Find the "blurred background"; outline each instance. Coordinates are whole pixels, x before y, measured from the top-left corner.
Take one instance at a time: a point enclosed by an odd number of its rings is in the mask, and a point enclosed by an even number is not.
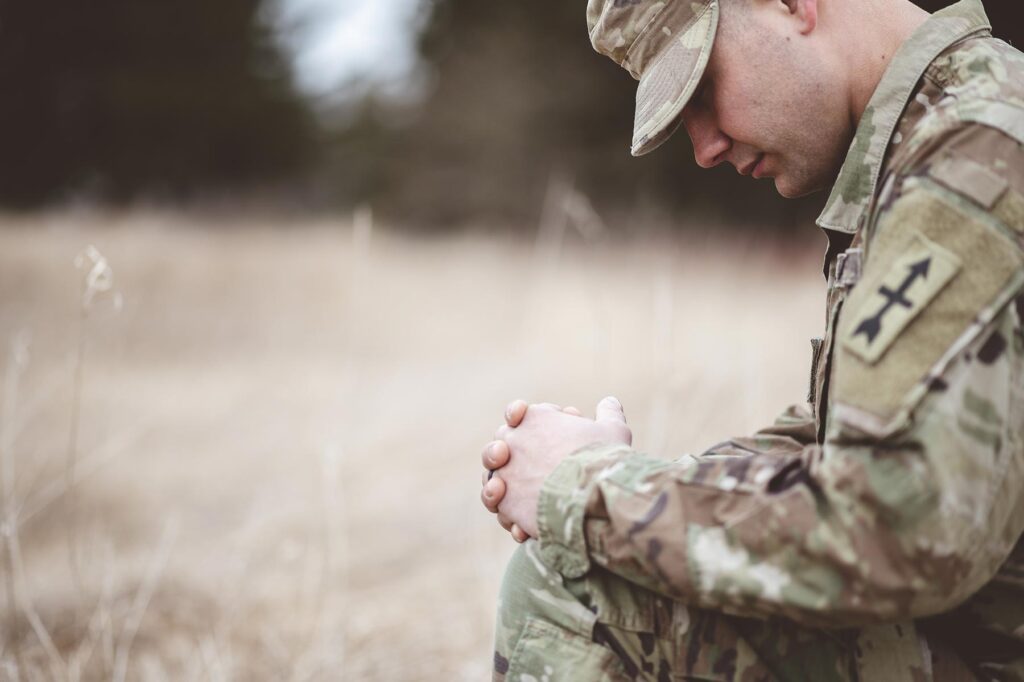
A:
[[[812,222],[825,197],[783,202],[770,183],[752,183],[726,168],[698,170],[684,134],[641,160],[628,156],[635,81],[589,47],[582,3],[482,3],[471,0],[96,0],[90,3],[0,0],[0,150],[0,548],[0,680],[397,680],[487,680],[497,584],[513,544],[478,503],[480,452],[513,397],[573,404],[588,412],[607,393],[623,400],[639,449],[670,458],[758,428],[804,395],[811,337],[821,333],[821,238]],[[996,34],[1019,46],[1024,33],[1012,0],[988,0]]]
[[[84,7],[57,0],[0,3],[0,87],[10,95],[0,114],[0,145],[7,161],[0,170],[0,204],[17,210],[68,204],[167,205],[245,198],[304,211],[327,211],[368,204],[391,223],[416,230],[447,230],[480,223],[516,225],[535,222],[553,176],[590,195],[601,215],[648,221],[654,216],[680,227],[700,214],[785,227],[814,214],[821,201],[777,202],[770,182],[747,187],[726,167],[703,173],[693,163],[683,135],[659,154],[633,160],[628,154],[635,82],[612,62],[591,52],[580,3],[527,0],[496,7],[460,0],[226,0],[217,3],[99,0]],[[1015,43],[1024,37],[1015,2],[991,0],[986,5],[999,35]],[[946,5],[942,0],[920,0],[929,11]],[[739,187],[746,194],[743,202],[727,201]]]

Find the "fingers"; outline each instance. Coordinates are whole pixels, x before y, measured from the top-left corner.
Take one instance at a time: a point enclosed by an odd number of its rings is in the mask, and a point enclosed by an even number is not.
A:
[[[505,440],[511,430],[519,426],[530,410],[537,410],[560,411],[576,416],[582,416],[581,412],[575,407],[562,407],[556,404],[547,402],[529,405],[525,400],[517,399],[508,404],[505,411],[505,423],[495,433],[495,440]]]
[[[508,405],[505,412],[505,417],[506,427],[514,428],[520,424],[527,413],[529,409],[536,409],[558,411],[563,411],[562,407],[556,404],[547,402],[529,405],[525,400],[517,399]],[[574,412],[578,413],[578,409]],[[570,409],[575,410],[575,408]]]
[[[498,507],[506,492],[505,482],[498,476],[493,476],[490,480],[485,483],[481,491],[481,502],[491,513],[497,513]]]
[[[490,479],[497,473],[497,470],[484,470],[481,475],[481,487],[485,486]]]
[[[507,443],[503,440],[495,440],[488,444],[484,449],[482,455],[482,463],[484,468],[488,470],[494,470],[499,469],[507,464],[509,460],[510,454]]]
[[[510,519],[502,513],[498,513],[497,519],[502,528],[510,532],[514,524],[511,519]]]
[[[516,542],[521,544],[526,541],[530,536],[524,531],[516,524],[513,523],[511,527],[510,532],[513,538]]]
[[[626,424],[626,420],[621,403],[614,397],[610,396],[603,399],[597,404],[596,411],[596,420],[614,422],[622,424]]]
[[[507,407],[505,413],[506,426],[513,428],[519,425],[527,412],[528,405],[525,400],[517,399],[510,403]]]

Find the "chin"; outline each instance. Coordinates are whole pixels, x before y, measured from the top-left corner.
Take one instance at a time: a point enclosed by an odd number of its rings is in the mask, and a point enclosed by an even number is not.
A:
[[[777,193],[784,198],[789,199],[794,199],[806,196],[817,192],[825,188],[816,184],[794,182],[785,175],[779,175],[774,178],[775,185]]]
[[[784,198],[789,199],[794,199],[805,195],[807,193],[801,191],[785,181],[785,177],[776,177],[774,180],[777,193]]]

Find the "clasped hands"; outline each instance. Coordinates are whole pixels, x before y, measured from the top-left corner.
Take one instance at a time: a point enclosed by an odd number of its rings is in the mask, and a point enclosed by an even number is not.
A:
[[[622,406],[615,397],[606,397],[598,403],[594,420],[586,417],[574,407],[562,407],[550,403],[528,404],[521,400],[512,401],[506,409],[504,423],[497,429],[494,440],[483,449],[482,460],[485,470],[482,482],[481,501],[488,510],[496,514],[499,522],[520,543],[531,537],[538,537],[537,509],[541,488],[545,479],[565,457],[587,446],[603,443],[631,444],[632,434],[626,422]]]

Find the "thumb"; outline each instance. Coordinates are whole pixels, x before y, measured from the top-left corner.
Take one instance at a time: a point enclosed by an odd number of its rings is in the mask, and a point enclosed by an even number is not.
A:
[[[612,396],[608,396],[603,399],[597,404],[596,411],[596,421],[606,421],[626,424],[626,420],[622,406],[618,399]]]

